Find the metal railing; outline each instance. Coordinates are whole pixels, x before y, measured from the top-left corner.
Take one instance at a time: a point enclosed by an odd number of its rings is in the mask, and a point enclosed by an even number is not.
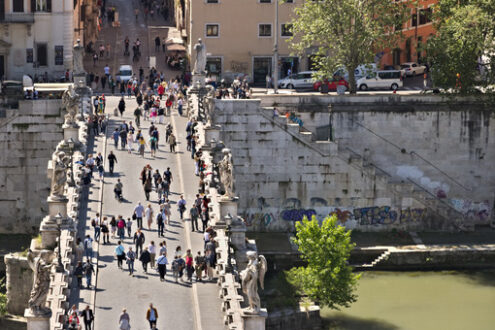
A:
[[[4,17],[0,19],[1,22],[10,23],[34,23],[34,13],[17,13],[13,12],[15,13],[5,13]]]

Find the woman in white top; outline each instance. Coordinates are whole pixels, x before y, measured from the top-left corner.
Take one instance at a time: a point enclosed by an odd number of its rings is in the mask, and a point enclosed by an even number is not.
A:
[[[155,263],[156,251],[156,247],[154,243],[154,241],[151,241],[148,247],[148,250],[150,254],[150,266],[152,269],[155,268]]]
[[[145,211],[145,216],[147,220],[148,228],[150,230],[151,230],[151,226],[153,219],[153,211],[151,207],[151,203],[150,205],[149,203]]]
[[[129,131],[128,135],[127,136],[127,141],[128,153],[131,153],[133,149],[133,145],[134,137],[132,131]]]

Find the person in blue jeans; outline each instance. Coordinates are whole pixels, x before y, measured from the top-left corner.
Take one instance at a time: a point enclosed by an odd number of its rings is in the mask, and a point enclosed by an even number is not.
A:
[[[132,247],[129,247],[129,251],[128,251],[126,256],[127,258],[126,263],[127,261],[129,272],[129,276],[133,276],[134,268],[134,263],[136,256],[135,252],[132,249]]]
[[[91,287],[91,282],[92,274],[94,274],[95,273],[94,268],[90,261],[88,261],[84,266],[84,271],[86,279],[87,288],[90,289]]]
[[[120,134],[119,130],[116,128],[113,133],[112,136],[114,140],[114,144],[115,148],[118,148],[118,145]]]
[[[84,241],[84,252],[87,259],[87,260],[91,260],[93,251],[92,250],[92,244],[93,240],[91,239],[90,235],[86,235],[86,239]]]

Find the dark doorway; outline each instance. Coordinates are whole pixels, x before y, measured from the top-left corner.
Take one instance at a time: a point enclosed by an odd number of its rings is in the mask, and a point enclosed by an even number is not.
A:
[[[299,59],[296,57],[282,57],[281,60],[281,70],[280,74],[281,78],[285,78],[288,74],[297,73],[299,70]]]
[[[5,0],[0,0],[0,21],[4,21],[5,17]]]
[[[411,38],[408,38],[406,41],[405,46],[406,50],[406,62],[411,62]]]
[[[272,58],[270,57],[255,57],[253,63],[253,79],[254,85],[259,86],[265,86],[266,84],[266,75],[269,74],[271,75],[272,62]]]
[[[37,62],[38,66],[46,66],[48,65],[47,56],[47,45],[45,44],[37,44]]]
[[[393,58],[393,66],[397,67],[398,66],[401,64],[401,49],[397,48],[395,49],[394,49],[392,54]]]

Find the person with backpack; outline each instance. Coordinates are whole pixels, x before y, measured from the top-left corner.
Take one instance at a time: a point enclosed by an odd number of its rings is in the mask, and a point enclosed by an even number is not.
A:
[[[93,252],[92,249],[92,245],[93,239],[91,239],[90,235],[86,235],[86,237],[83,244],[84,248],[84,252],[87,259],[88,260],[90,260],[92,257]]]
[[[183,274],[183,268],[184,260],[180,257],[177,255],[175,255],[174,260],[172,263],[172,269],[174,278],[176,283],[177,283],[179,278],[183,279],[182,278]]]
[[[101,231],[103,234],[103,244],[110,244],[109,239],[109,224],[107,218],[108,217],[103,217],[103,219],[101,222]]]

